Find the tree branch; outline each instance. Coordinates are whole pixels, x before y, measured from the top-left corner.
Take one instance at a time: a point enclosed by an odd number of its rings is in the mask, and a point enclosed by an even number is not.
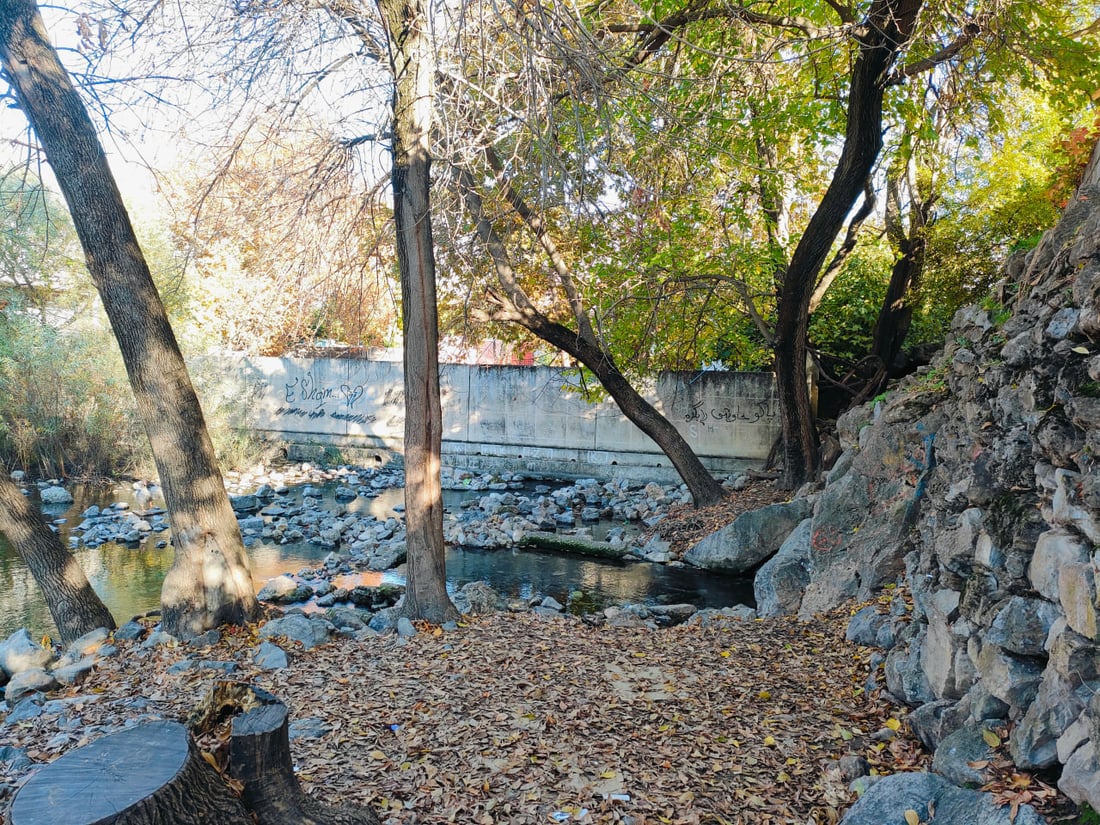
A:
[[[486,150],[486,157],[492,169],[496,174],[496,179],[502,187],[506,199],[534,235],[548,257],[565,294],[580,335],[595,345],[596,338],[582,299],[577,290],[571,271],[552,238],[548,233],[541,216],[534,212],[511,183],[495,150],[490,145]]]
[[[872,212],[876,202],[874,191],[869,178],[864,189],[864,198],[861,206],[849,223],[843,243],[832,259],[824,269],[811,297],[808,313],[812,314],[820,304],[825,294],[839,273],[840,267],[849,256],[855,247],[859,231],[863,223]]]
[[[932,55],[903,67],[888,75],[883,85],[888,86],[899,85],[903,83],[909,78],[928,71],[952,59],[970,45],[983,29],[978,23],[971,21],[964,25],[963,30],[955,40]]]

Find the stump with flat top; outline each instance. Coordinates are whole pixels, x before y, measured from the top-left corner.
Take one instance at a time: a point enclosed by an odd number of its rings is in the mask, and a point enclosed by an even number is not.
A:
[[[294,774],[289,742],[287,707],[273,695],[246,683],[217,682],[189,718],[189,726],[169,721],[147,722],[105,737],[68,753],[42,768],[15,794],[9,825],[381,825],[377,815],[368,807],[323,804],[309,797],[301,788]],[[231,719],[228,772],[240,789],[240,797],[203,756],[191,735],[191,729],[207,736],[217,730]]]
[[[11,825],[193,825],[216,822],[220,825],[248,825],[252,820],[237,797],[201,755],[184,725],[169,721],[147,722],[102,738],[66,754],[41,768],[15,795],[10,814]]]

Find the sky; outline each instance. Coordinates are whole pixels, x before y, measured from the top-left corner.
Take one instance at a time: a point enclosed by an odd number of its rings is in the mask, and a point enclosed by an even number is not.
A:
[[[73,11],[46,5],[41,8],[50,37],[83,96],[119,187],[128,204],[144,211],[161,208],[163,203],[152,168],[166,174],[191,158],[195,169],[210,164],[226,138],[227,124],[249,109],[243,101],[214,104],[213,93],[220,84],[222,96],[238,94],[217,68],[243,56],[250,60],[257,32],[249,31],[236,47],[214,40],[206,52],[196,50],[197,59],[189,66],[168,65],[168,55],[183,50],[177,33],[179,21],[166,22],[159,30],[142,29],[140,38],[122,29],[119,37],[108,37],[106,52],[99,49],[93,20],[84,25],[84,36],[92,46],[81,50],[80,20]],[[311,89],[307,100],[292,103],[295,109],[307,115],[307,123],[331,129],[342,138],[378,132],[389,102],[388,72],[369,61],[349,61],[341,71],[325,71],[323,81],[314,80],[318,68],[360,48],[355,40],[336,35],[318,45],[316,33],[334,34],[322,16],[306,22],[298,32],[287,22],[288,39],[275,45],[284,49],[271,70],[259,63],[241,83],[275,109],[287,108],[298,88]],[[15,108],[0,109],[0,169],[25,161],[29,136],[23,115]],[[364,143],[359,150],[364,177],[377,180],[388,176],[388,150],[381,142]],[[104,78],[137,77],[168,72],[189,72],[193,80],[160,88],[108,82]],[[179,7],[179,14],[190,16],[199,38],[225,35],[224,21],[210,23],[213,36],[202,29],[211,19],[200,4]],[[88,85],[80,76],[89,66],[88,52],[96,53],[98,82]],[[46,167],[42,176],[47,185],[57,189]]]
[[[147,129],[141,124],[139,112],[118,108],[112,111],[109,123],[93,105],[88,107],[118,186],[129,204],[140,209],[159,208],[162,202],[151,168],[166,168],[172,164],[177,151],[168,135]],[[24,115],[9,97],[0,113],[0,170],[17,166],[31,158],[32,167],[50,189],[59,191],[49,166],[29,148],[36,142]],[[50,38],[70,72],[77,71],[84,62],[77,51],[76,23],[72,13],[53,7],[43,7],[42,11]]]

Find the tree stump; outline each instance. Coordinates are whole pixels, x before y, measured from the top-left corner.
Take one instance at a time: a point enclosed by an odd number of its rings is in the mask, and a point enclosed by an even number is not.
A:
[[[294,774],[289,742],[289,722],[287,707],[273,695],[263,690],[244,683],[223,681],[214,684],[209,693],[196,707],[188,721],[193,731],[208,733],[231,718],[228,773],[242,785],[242,801],[260,825],[379,825],[379,819],[371,809],[326,805],[311,798],[302,790]]]
[[[221,825],[249,825],[252,820],[234,793],[200,754],[185,726],[172,721],[147,722],[102,738],[66,754],[39,770],[15,795],[10,815],[12,825],[196,825],[215,822]]]
[[[289,745],[287,707],[280,702],[250,710],[233,719],[230,746],[229,768],[231,776],[243,784],[242,798],[246,806],[256,815],[259,825],[379,825],[379,819],[370,809],[328,806],[310,798],[301,788],[294,774]]]

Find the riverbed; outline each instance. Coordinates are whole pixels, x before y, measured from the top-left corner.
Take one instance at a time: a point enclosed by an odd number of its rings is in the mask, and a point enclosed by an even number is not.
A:
[[[567,605],[573,592],[582,591],[588,609],[623,603],[691,603],[701,607],[721,607],[753,603],[751,580],[722,576],[698,569],[640,562],[612,562],[569,555],[508,549],[486,550],[452,545],[447,552],[448,588],[453,591],[472,581],[485,581],[510,600],[526,600],[548,595]],[[162,582],[174,556],[171,547],[155,547],[168,538],[168,533],[154,533],[141,544],[106,543],[96,547],[74,549],[74,554],[94,588],[120,623],[158,607]],[[0,639],[23,626],[36,635],[53,632],[53,624],[44,601],[27,567],[0,535]],[[333,549],[302,541],[284,544],[258,540],[248,548],[257,591],[272,577],[318,566]],[[64,543],[68,543],[69,531],[81,522],[81,514],[93,505],[103,507],[119,501],[136,508],[132,489],[127,485],[106,488],[89,485],[70,486],[75,501],[70,505],[43,505],[43,512],[54,521]],[[323,484],[323,509],[373,516],[380,520],[402,517],[404,493],[401,488],[389,488],[347,502],[334,500],[335,482]],[[361,573],[364,584],[404,584],[403,566],[391,570]],[[454,514],[479,493],[462,489],[444,491],[445,510]],[[590,532],[599,539],[611,529],[638,529],[604,522],[590,525]]]

